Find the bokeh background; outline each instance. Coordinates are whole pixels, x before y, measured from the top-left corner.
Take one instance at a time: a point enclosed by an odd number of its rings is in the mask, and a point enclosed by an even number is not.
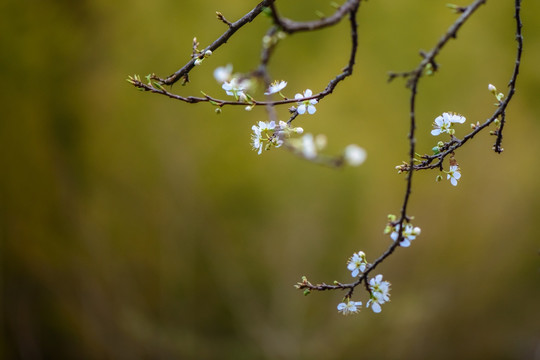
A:
[[[305,297],[291,286],[304,274],[314,281],[351,280],[345,261],[355,251],[364,250],[372,261],[386,249],[391,240],[382,234],[387,214],[399,212],[405,184],[403,175],[397,175],[394,166],[407,158],[408,91],[400,79],[388,85],[386,72],[411,70],[419,62],[418,50],[431,48],[456,17],[445,6],[446,1],[363,1],[359,14],[359,51],[354,76],[339,85],[334,94],[320,103],[316,115],[299,117],[297,124],[310,132],[327,134],[330,153],[339,153],[348,143],[357,143],[369,151],[367,163],[358,168],[335,170],[307,163],[285,151],[271,151],[259,156],[249,148],[251,125],[265,118],[264,109],[226,108],[218,117],[209,104],[190,105],[136,90],[125,81],[128,75],[153,73],[166,77],[188,61],[194,35],[204,47],[224,31],[224,25],[215,19],[215,10],[234,21],[255,5],[256,1],[169,0],[65,1],[5,0],[0,5],[1,149],[1,356],[8,359],[540,359],[539,155],[540,75],[540,3],[523,1],[525,49],[516,98],[509,107],[502,156],[490,150],[495,139],[484,132],[456,154],[464,176],[457,187],[435,182],[436,172],[416,173],[410,211],[423,234],[407,249],[400,249],[379,269],[392,284],[392,300],[379,315],[367,310],[346,318],[335,311],[343,293],[319,293]],[[487,86],[491,82],[504,92],[515,59],[513,1],[488,1],[438,57],[441,72],[421,82],[418,99],[418,152],[429,152],[436,141],[429,133],[433,119],[446,110],[466,115],[468,122],[456,131],[459,137],[468,132],[470,122],[483,121],[495,110]],[[333,28],[289,37],[278,46],[270,70],[275,78],[288,80],[287,96],[308,88],[318,91],[347,63],[349,44],[347,22]],[[257,66],[261,40],[270,20],[260,16],[192,72],[189,87],[172,87],[179,94],[225,96],[212,75],[213,69],[231,62],[237,71],[246,72]],[[315,12],[332,13],[327,1],[278,2],[282,15],[301,20],[316,18]],[[358,292],[357,300],[366,301],[365,294]]]

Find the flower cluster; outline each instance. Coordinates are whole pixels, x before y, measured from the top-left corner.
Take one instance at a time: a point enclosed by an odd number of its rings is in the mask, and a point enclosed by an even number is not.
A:
[[[434,128],[430,133],[435,136],[445,133],[447,133],[453,137],[455,131],[452,125],[457,123],[462,124],[467,120],[464,116],[458,114],[446,112],[436,118],[434,122]],[[452,153],[449,171],[444,171],[447,175],[447,180],[449,180],[453,186],[457,186],[458,181],[461,177],[461,173]],[[439,154],[446,144],[440,140],[433,149],[434,154]],[[494,86],[490,84],[489,89],[496,96],[499,101],[499,95],[504,96],[501,94],[497,94]],[[442,181],[442,176],[438,174],[436,181]]]
[[[257,125],[252,125],[252,146],[254,150],[257,150],[259,155],[262,153],[263,149],[268,150],[273,147],[277,148],[283,145],[283,139],[291,136],[291,134],[296,133],[301,134],[304,130],[300,127],[292,128],[286,122],[280,121],[277,126],[274,121],[267,122],[259,121]]]
[[[431,132],[432,136],[437,136],[443,133],[447,133],[452,136],[456,131],[452,128],[453,124],[458,123],[463,124],[466,120],[466,118],[458,114],[446,112],[436,118],[433,124],[434,128]]]
[[[252,83],[251,79],[242,76],[238,74],[233,74],[233,67],[230,63],[226,66],[216,68],[213,73],[214,77],[218,83],[222,84],[222,89],[225,90],[226,94],[234,97],[237,101],[246,102],[250,103],[252,98],[247,92],[252,88]],[[251,110],[251,107],[247,106],[245,110]]]
[[[342,313],[343,315],[347,315],[359,312],[362,305],[362,302],[355,302],[350,300],[352,299],[348,298],[347,297],[346,302],[339,303],[337,307],[338,311]]]
[[[414,227],[412,224],[408,223],[406,224],[401,224],[402,230],[401,232],[402,236],[401,240],[399,244],[402,247],[409,247],[412,241],[421,233],[421,229],[418,227]],[[390,237],[395,243],[399,238],[399,230],[400,224],[396,222],[396,215],[388,215],[389,222],[386,227],[384,231],[385,235],[386,234],[390,233]]]
[[[289,123],[280,121],[278,126],[275,121],[264,122],[259,120],[258,124],[252,126],[251,142],[253,149],[257,150],[258,154],[273,147],[279,148],[287,141],[287,148],[306,159],[311,161],[326,162],[340,165],[345,164],[352,166],[358,166],[364,163],[367,157],[366,150],[354,144],[348,145],[341,155],[330,161],[328,156],[320,156],[319,152],[325,148],[327,143],[326,136],[321,134],[315,136],[308,133],[297,139],[292,139],[290,135],[303,133],[303,129],[299,127],[291,127]],[[229,63],[227,66],[219,67],[214,70],[214,78],[221,84],[227,95],[232,96],[238,101],[246,103],[245,110],[250,111],[258,104],[248,92],[252,85],[252,80],[233,73],[233,66]],[[309,88],[302,93],[296,93],[297,106],[289,110],[299,115],[306,114],[314,114],[317,110],[315,106],[318,102]],[[278,93],[283,99],[288,99],[281,91],[287,87],[287,81],[277,80],[270,84],[264,94],[268,96]],[[221,106],[217,104],[216,112],[221,113]]]
[[[370,280],[369,285],[370,290],[371,294],[370,299],[366,305],[368,307],[372,308],[373,312],[378,313],[382,312],[381,305],[389,301],[390,293],[390,286],[391,284],[387,281],[382,281],[383,277],[380,273]]]
[[[366,258],[365,253],[361,251],[357,252],[359,253],[354,253],[352,257],[348,260],[347,267],[350,272],[351,270],[351,276],[353,277],[357,277],[360,273],[365,271],[368,264]]]
[[[370,298],[365,307],[370,307],[376,313],[381,312],[381,305],[389,301],[390,293],[390,282],[382,280],[383,276],[380,274],[369,280],[368,286],[369,288]],[[347,268],[351,273],[352,277],[357,277],[368,269],[370,265],[367,261],[365,253],[362,251],[353,254],[347,263]],[[344,302],[339,303],[337,307],[338,311],[345,315],[347,315],[359,312],[363,302],[359,302],[351,301],[350,294],[345,297]]]
[[[407,224],[404,228],[402,232],[402,239],[400,243],[401,248],[402,247],[409,247],[411,243],[411,241],[416,239],[416,236],[420,234],[422,230],[418,227],[413,227],[413,225],[409,224]],[[395,226],[393,231],[390,236],[393,241],[397,241],[399,237],[398,226]]]

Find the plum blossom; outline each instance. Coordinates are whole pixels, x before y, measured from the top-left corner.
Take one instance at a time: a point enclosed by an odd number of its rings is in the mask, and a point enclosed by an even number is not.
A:
[[[407,224],[404,228],[402,232],[403,237],[399,245],[402,247],[408,247],[411,245],[411,241],[415,239],[421,232],[421,230],[419,227],[415,227],[414,228],[412,224]],[[398,232],[397,227],[398,226],[394,227],[393,231],[390,236],[393,241],[397,241],[399,237],[399,233]]]
[[[362,305],[362,302],[357,302],[351,301],[348,297],[347,299],[347,303],[343,302],[339,304],[338,304],[337,308],[339,312],[340,312],[344,315],[347,315],[359,312]]]
[[[252,146],[254,150],[258,150],[259,156],[262,152],[263,148],[267,150],[272,146],[276,147],[280,147],[284,142],[275,136],[274,137],[274,132],[276,128],[276,125],[274,121],[267,122],[259,121],[258,125],[253,125],[252,128],[253,132],[252,137]]]
[[[373,312],[378,313],[382,312],[381,305],[389,301],[390,301],[390,286],[391,284],[387,281],[383,281],[383,276],[380,274],[373,277],[375,278],[370,279],[369,286],[371,293],[371,297],[366,306],[372,308]]]
[[[447,174],[447,180],[451,180],[450,181],[453,186],[457,186],[458,182],[458,181],[461,177],[461,173],[459,167],[456,165],[451,165]]]
[[[222,86],[222,87],[226,92],[227,95],[234,96],[236,100],[240,100],[245,101],[247,100],[247,96],[244,91],[246,90],[246,86],[244,83],[240,83],[237,78],[234,78],[229,81],[225,81]]]
[[[434,129],[430,133],[434,136],[440,135],[442,133],[450,133],[452,124],[448,118],[444,116],[444,114],[448,114],[446,113],[443,114],[443,116],[438,116],[435,120],[433,125]]]
[[[447,133],[453,135],[455,131],[452,127],[453,123],[458,123],[463,124],[466,120],[466,118],[460,115],[452,113],[445,112],[434,120],[434,125],[433,123],[434,129],[430,132],[434,137],[443,133]]]
[[[287,82],[285,81],[274,81],[269,87],[267,92],[263,93],[266,95],[270,95],[272,94],[281,92],[287,85]]]
[[[310,99],[312,100],[306,100],[299,102],[298,101],[298,106],[297,110],[298,114],[305,114],[307,110],[308,114],[313,114],[317,111],[314,105],[318,103],[319,102],[315,99]],[[299,93],[295,95],[295,99],[300,99],[308,97],[310,97],[313,95],[312,90],[308,89],[304,91],[303,95]]]
[[[287,137],[289,137],[293,134],[302,134],[304,130],[303,129],[302,127],[295,127],[289,126],[291,125],[284,121],[282,121],[280,119],[278,127],[279,131],[279,132],[283,134]]]
[[[359,253],[354,253],[352,257],[349,260],[347,266],[348,270],[351,271],[351,275],[352,277],[356,277],[358,276],[360,272],[364,272],[366,270],[367,262],[365,255],[365,253],[361,251],[357,252]]]

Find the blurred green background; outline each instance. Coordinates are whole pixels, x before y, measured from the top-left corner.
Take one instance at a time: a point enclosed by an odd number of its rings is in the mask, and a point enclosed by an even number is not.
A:
[[[397,175],[394,166],[407,158],[408,91],[400,79],[388,85],[386,72],[411,70],[419,62],[418,50],[431,48],[456,17],[441,1],[370,1],[361,5],[359,16],[359,51],[354,76],[339,85],[334,94],[320,103],[316,115],[298,117],[298,127],[328,136],[330,152],[336,153],[349,143],[357,143],[368,150],[368,162],[358,168],[334,170],[307,163],[284,151],[271,151],[259,156],[249,148],[251,125],[266,118],[264,109],[227,108],[217,117],[209,104],[190,105],[136,90],[124,81],[130,73],[169,75],[188,61],[194,35],[204,47],[225,30],[215,16],[218,10],[233,22],[255,5],[256,1],[167,0],[65,1],[5,0],[0,4],[1,53],[0,58],[2,115],[0,137],[2,163],[1,190],[1,356],[10,359],[540,359],[539,165],[540,5],[537,1],[523,1],[525,49],[516,97],[509,107],[502,156],[490,150],[495,139],[484,132],[456,154],[464,176],[457,187],[435,182],[436,171],[416,173],[410,211],[423,232],[410,249],[399,249],[379,270],[392,284],[392,301],[377,315],[368,310],[346,318],[336,312],[343,293],[319,293],[305,297],[291,286],[305,274],[313,281],[351,280],[345,260],[360,249],[373,261],[391,242],[382,232],[387,214],[399,212],[405,184],[403,175]],[[421,82],[418,99],[418,152],[429,152],[436,141],[429,133],[433,119],[444,111],[457,111],[469,119],[455,135],[464,136],[471,122],[484,121],[495,109],[487,85],[492,82],[504,93],[514,63],[513,1],[487,1],[438,58],[441,72]],[[288,80],[287,96],[308,88],[319,91],[347,62],[349,46],[347,22],[330,29],[288,37],[278,46],[270,70],[275,79]],[[230,63],[245,73],[257,65],[261,39],[270,21],[261,16],[192,72],[190,86],[172,88],[179,94],[225,96],[211,74],[214,68]],[[277,2],[283,15],[300,20],[314,19],[316,10],[331,14],[328,1]],[[365,302],[365,294],[359,291],[356,298]]]

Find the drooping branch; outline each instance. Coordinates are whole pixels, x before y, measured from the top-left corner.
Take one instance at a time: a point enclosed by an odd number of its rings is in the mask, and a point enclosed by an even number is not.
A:
[[[273,4],[275,0],[263,0],[252,10],[236,22],[232,23],[228,22],[228,29],[217,39],[210,45],[201,51],[200,58],[204,55],[206,51],[211,51],[213,52],[228,41],[240,28],[252,21],[267,7]],[[180,69],[165,79],[155,78],[161,85],[171,85],[175,83],[180,79],[185,76],[194,68],[197,57],[194,57]],[[218,18],[223,21],[224,18],[222,14],[218,13]]]
[[[448,30],[432,50],[426,54],[417,68],[411,71],[402,73],[390,73],[390,80],[400,76],[408,79],[407,85],[411,92],[409,107],[410,112],[409,143],[409,160],[407,172],[406,187],[399,218],[390,224],[396,227],[398,238],[391,244],[381,256],[367,266],[366,270],[352,283],[341,283],[336,281],[333,285],[325,284],[313,284],[305,278],[295,285],[297,288],[312,291],[337,290],[349,290],[344,297],[350,299],[355,288],[363,282],[371,296],[371,289],[368,284],[369,274],[373,271],[399,247],[403,237],[402,229],[405,221],[409,221],[407,210],[412,187],[412,179],[413,171],[409,169],[418,170],[442,167],[443,160],[485,128],[494,122],[497,118],[501,117],[501,124],[498,130],[496,143],[493,148],[497,152],[501,153],[500,142],[502,138],[502,129],[505,122],[505,111],[515,92],[516,81],[519,73],[523,48],[523,43],[521,14],[521,0],[515,0],[516,39],[517,43],[516,58],[512,75],[508,85],[509,89],[507,97],[500,101],[496,110],[491,117],[482,124],[475,127],[473,131],[460,140],[453,137],[442,153],[424,157],[425,161],[420,164],[415,164],[416,146],[415,136],[416,122],[416,104],[417,86],[426,67],[430,64],[436,70],[435,56],[441,51],[449,39],[456,37],[458,30],[479,6],[484,4],[487,0],[479,0],[467,7],[460,8],[462,15]],[[437,163],[432,163],[434,159],[438,159]]]
[[[352,74],[354,66],[358,43],[357,24],[356,18],[360,0],[349,1],[342,6],[329,18],[324,18],[316,21],[308,22],[310,27],[321,28],[335,24],[348,14],[350,25],[351,49],[348,62],[342,72],[331,79],[325,89],[311,96],[302,98],[260,101],[250,97],[248,102],[237,100],[233,101],[217,98],[204,93],[202,97],[190,96],[182,96],[169,91],[162,85],[171,85],[183,77],[187,78],[188,74],[195,66],[195,61],[203,57],[207,50],[213,51],[226,42],[235,32],[262,12],[265,6],[269,6],[272,11],[272,16],[278,27],[272,27],[266,35],[273,35],[283,23],[292,26],[289,32],[303,31],[307,24],[282,19],[277,15],[273,1],[266,0],[261,2],[251,11],[236,22],[231,24],[228,30],[209,46],[200,52],[200,57],[194,56],[186,65],[166,79],[162,79],[152,74],[147,76],[146,83],[136,76],[129,78],[129,82],[141,90],[163,95],[173,99],[189,103],[210,103],[218,107],[229,106],[265,106],[269,109],[275,106],[291,104],[313,99],[319,101],[333,92],[339,83]],[[269,81],[270,77],[267,72],[267,68],[275,43],[263,48],[260,65],[252,74],[255,76],[262,77],[266,85]],[[225,23],[223,15],[219,13],[218,18]],[[272,110],[268,112],[274,117]],[[295,118],[290,118],[288,124]]]
[[[323,18],[319,20],[300,22],[295,21],[279,16],[276,8],[275,3],[269,4],[272,11],[272,15],[275,22],[283,31],[290,34],[302,31],[311,31],[320,29],[334,25],[338,23],[348,14],[355,12],[359,6],[360,0],[348,0],[335,11],[331,16]]]
[[[247,106],[247,111],[256,106],[265,106],[272,121],[268,123],[273,130],[278,119],[274,108],[279,105],[296,104],[304,107],[302,111],[290,107],[290,118],[281,129],[287,128],[305,108],[301,103],[310,100],[321,100],[332,93],[340,82],[352,75],[355,64],[358,45],[357,14],[361,0],[348,0],[331,15],[317,20],[302,22],[296,21],[280,16],[275,4],[275,0],[264,0],[236,22],[230,22],[221,13],[217,13],[217,18],[229,28],[211,44],[202,50],[198,50],[198,42],[194,39],[192,57],[182,68],[166,78],[162,79],[153,74],[146,76],[146,84],[136,75],[128,79],[130,83],[141,90],[163,95],[187,103],[209,103],[219,108],[226,106]],[[264,41],[259,64],[246,78],[261,78],[267,89],[272,79],[268,69],[279,35],[284,33],[291,34],[304,31],[313,31],[335,25],[347,16],[349,20],[351,47],[348,62],[341,72],[329,81],[325,89],[313,95],[292,99],[284,97],[280,100],[272,100],[271,96],[272,92],[268,92],[266,100],[258,100],[249,95],[239,97],[234,93],[236,100],[225,100],[203,93],[203,96],[183,96],[172,93],[164,87],[173,84],[180,80],[187,84],[190,71],[203,60],[230,39],[237,31],[260,15],[266,8],[274,23],[266,33],[266,37],[273,40],[269,42]],[[450,40],[456,38],[460,29],[487,0],[476,0],[467,7],[451,6],[460,15],[429,52],[420,52],[422,59],[414,70],[403,72],[393,72],[389,74],[389,81],[399,77],[405,78],[407,86],[410,91],[409,106],[408,161],[399,167],[401,172],[406,172],[406,185],[399,216],[390,215],[387,227],[392,232],[391,237],[394,242],[376,259],[370,264],[365,262],[361,273],[351,283],[313,284],[304,277],[295,287],[308,291],[347,290],[345,298],[351,299],[353,293],[357,286],[363,283],[371,299],[375,298],[373,287],[373,280],[377,280],[380,286],[389,286],[383,284],[381,274],[370,278],[371,273],[400,246],[408,246],[409,235],[405,235],[405,230],[411,231],[414,236],[420,233],[420,228],[411,228],[408,210],[412,188],[414,171],[438,168],[442,170],[445,158],[450,157],[450,164],[455,163],[454,153],[478,133],[497,121],[497,129],[491,133],[497,136],[493,149],[500,154],[503,150],[501,146],[503,137],[502,132],[506,122],[506,110],[515,92],[516,82],[519,72],[523,46],[521,11],[521,0],[515,0],[516,40],[518,44],[513,72],[508,85],[508,94],[505,99],[503,94],[496,95],[498,101],[496,110],[483,124],[477,122],[470,133],[459,139],[450,132],[451,138],[446,143],[440,142],[434,155],[417,155],[416,150],[416,129],[417,95],[418,86],[424,75],[438,71],[437,56],[443,50]],[[345,155],[333,158],[318,157],[309,161],[340,167],[345,161]],[[272,135],[263,139],[278,147],[284,144],[277,129]],[[298,147],[291,141],[283,146],[297,153]],[[263,123],[260,128],[255,127],[254,131],[261,131],[267,124]]]
[[[457,34],[459,30],[476,10],[482,5],[486,3],[487,0],[477,0],[468,7],[462,8],[461,15],[450,27],[440,39],[436,45],[428,53],[420,52],[423,59],[415,69],[410,71],[398,73],[394,72],[389,72],[389,81],[391,81],[397,77],[401,77],[408,78],[407,86],[411,86],[414,81],[418,82],[418,80],[428,66],[434,71],[438,71],[438,66],[435,60],[436,57],[449,40],[457,38]]]

